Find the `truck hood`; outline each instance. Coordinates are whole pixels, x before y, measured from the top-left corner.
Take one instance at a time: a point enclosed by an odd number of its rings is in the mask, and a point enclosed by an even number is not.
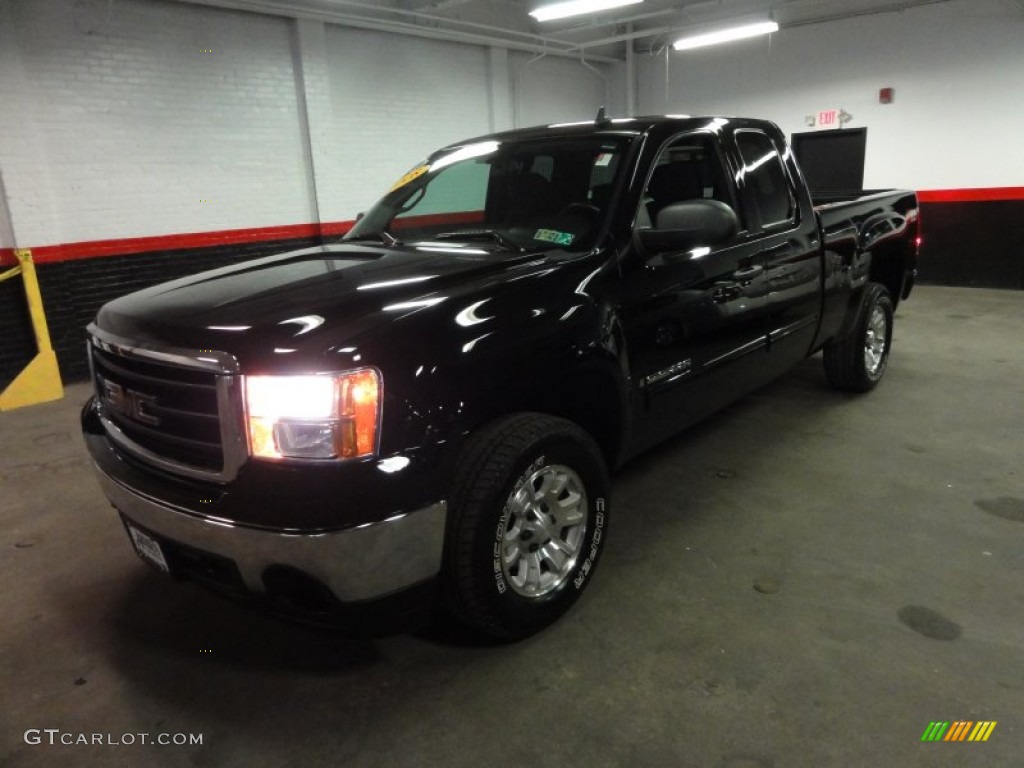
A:
[[[504,281],[518,273],[529,272],[563,256],[565,252],[516,254],[479,246],[444,244],[396,247],[378,247],[361,243],[324,245],[249,261],[158,285],[111,301],[98,312],[97,326],[117,336],[142,343],[186,349],[215,349],[236,355],[245,370],[264,368],[270,359],[276,368],[284,355],[296,365],[306,366],[345,342],[377,326],[426,309],[470,288]]]

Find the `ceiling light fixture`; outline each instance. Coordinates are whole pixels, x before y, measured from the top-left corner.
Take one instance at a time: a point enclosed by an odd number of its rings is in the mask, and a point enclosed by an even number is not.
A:
[[[568,0],[539,8],[528,13],[538,22],[543,22],[607,10],[643,2],[643,0]]]
[[[762,22],[722,30],[715,32],[682,38],[673,43],[673,48],[678,51],[687,50],[769,34],[778,31],[779,25],[774,22]]]

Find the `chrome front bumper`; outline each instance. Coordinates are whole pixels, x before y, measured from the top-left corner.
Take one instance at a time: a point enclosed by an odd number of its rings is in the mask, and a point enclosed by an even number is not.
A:
[[[235,563],[248,590],[257,594],[265,592],[263,573],[271,566],[291,566],[320,581],[343,603],[364,601],[386,596],[430,579],[440,572],[447,504],[443,501],[378,522],[334,532],[304,534],[256,529],[200,516],[144,495],[118,482],[97,467],[100,483],[108,499],[129,521],[150,532],[201,551],[228,558]]]

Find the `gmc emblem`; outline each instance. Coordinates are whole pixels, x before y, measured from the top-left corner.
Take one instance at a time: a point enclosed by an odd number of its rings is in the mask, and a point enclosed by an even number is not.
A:
[[[160,419],[145,409],[156,405],[156,397],[127,389],[116,383],[98,376],[101,389],[100,397],[103,403],[112,410],[135,421],[155,426],[160,424]]]

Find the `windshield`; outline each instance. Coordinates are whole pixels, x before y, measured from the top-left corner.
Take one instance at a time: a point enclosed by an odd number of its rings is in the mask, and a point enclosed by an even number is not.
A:
[[[417,240],[482,242],[513,250],[533,250],[554,247],[583,251],[593,246],[605,220],[613,190],[630,140],[618,137],[585,137],[581,138],[510,141],[485,141],[445,149],[405,174],[357,224],[344,239],[376,238],[386,242]]]

